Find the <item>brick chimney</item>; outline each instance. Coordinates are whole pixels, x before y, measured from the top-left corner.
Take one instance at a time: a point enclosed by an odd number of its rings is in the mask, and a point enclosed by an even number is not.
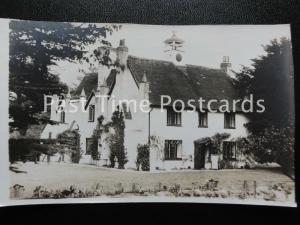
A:
[[[232,67],[231,66],[231,64],[229,60],[229,56],[223,56],[223,60],[221,64],[220,63],[220,68],[223,72],[228,73],[228,68]]]
[[[125,44],[125,39],[121,39],[123,40],[120,40],[120,44],[119,45],[116,49],[116,61],[117,65],[121,67],[123,70],[127,65],[128,52],[128,48]]]

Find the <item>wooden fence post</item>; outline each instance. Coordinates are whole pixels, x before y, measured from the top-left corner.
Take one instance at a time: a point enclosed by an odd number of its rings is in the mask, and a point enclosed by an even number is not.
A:
[[[254,198],[256,198],[256,195],[257,193],[256,194],[257,184],[255,179],[253,183],[254,187]]]
[[[243,187],[244,191],[244,198],[248,197],[247,196],[247,182],[245,179],[244,181]]]

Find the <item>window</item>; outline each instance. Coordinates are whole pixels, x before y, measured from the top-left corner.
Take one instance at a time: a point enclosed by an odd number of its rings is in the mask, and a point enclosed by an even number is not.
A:
[[[175,111],[171,109],[167,109],[167,125],[170,126],[181,126],[181,112],[175,112]]]
[[[236,142],[230,142],[224,141],[223,144],[223,158],[226,159],[230,160],[235,159],[236,159]]]
[[[182,157],[182,141],[180,140],[165,140],[165,160],[180,160]]]
[[[91,155],[91,149],[93,145],[93,138],[86,138],[86,150],[85,154],[87,155]]]
[[[61,123],[65,123],[65,113],[63,110],[60,115],[60,121]]]
[[[199,119],[199,127],[208,127],[208,113],[206,112],[200,112],[198,113]]]
[[[52,132],[49,132],[48,140],[49,139],[53,138],[52,137]]]
[[[124,101],[122,104],[122,110],[124,114],[124,118],[130,120],[132,119],[132,115],[130,109],[126,103]]]
[[[224,128],[229,129],[234,129],[235,127],[235,114],[233,113],[225,113],[224,116]]]
[[[90,105],[89,108],[89,116],[88,121],[90,122],[94,122],[95,116],[95,105]]]

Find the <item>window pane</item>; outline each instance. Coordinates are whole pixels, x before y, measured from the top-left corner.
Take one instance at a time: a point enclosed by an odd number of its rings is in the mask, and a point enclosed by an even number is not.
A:
[[[95,106],[94,105],[90,105],[89,108],[89,121],[93,122],[94,121],[95,113]]]
[[[167,125],[175,126],[175,125],[179,126],[177,125],[181,125],[181,114],[180,112],[176,112],[171,109],[167,109]]]
[[[199,112],[198,116],[199,114],[199,127],[207,127],[208,124],[207,119],[207,112]]]
[[[180,159],[182,154],[182,141],[180,140],[165,140],[165,159],[168,160],[173,160]]]
[[[225,113],[224,116],[224,127],[227,128],[235,128],[235,114],[233,113]]]

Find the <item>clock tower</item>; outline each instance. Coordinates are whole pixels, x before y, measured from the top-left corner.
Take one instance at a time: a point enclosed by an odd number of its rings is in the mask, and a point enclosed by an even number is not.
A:
[[[178,37],[177,36],[175,31],[174,30],[172,36],[164,41],[165,47],[164,54],[165,52],[166,56],[167,60],[172,61],[174,64],[179,65],[184,65],[184,44],[184,40]]]

